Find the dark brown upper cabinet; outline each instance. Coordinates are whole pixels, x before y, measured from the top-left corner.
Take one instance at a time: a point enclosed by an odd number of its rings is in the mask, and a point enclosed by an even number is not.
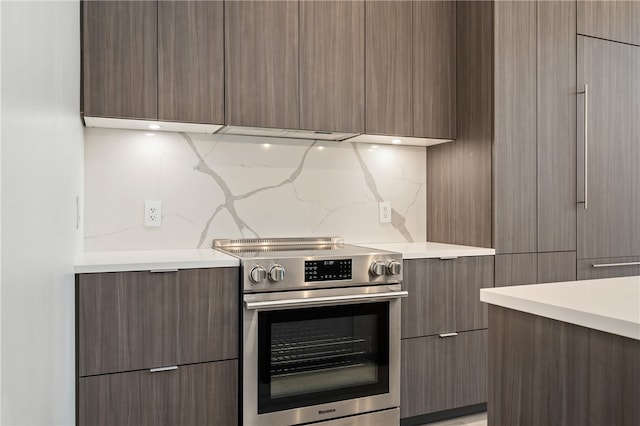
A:
[[[303,1],[299,3],[300,11],[300,127],[304,129],[335,132],[360,133],[364,131],[364,21],[364,2],[360,1]]]
[[[584,35],[631,44],[640,45],[640,4],[637,0],[623,1],[593,1],[579,0],[577,3],[577,30],[578,34]]]
[[[83,6],[83,102],[85,115],[92,116],[157,120],[157,3],[146,1],[84,1]]]
[[[442,1],[415,1],[413,5],[413,136],[420,137],[455,139],[456,133],[456,2]]]
[[[223,3],[215,1],[158,1],[158,120],[200,123],[222,123],[224,119],[224,82],[222,77],[224,72],[223,13]]]
[[[366,133],[450,139],[456,138],[456,13],[455,2],[442,2],[368,1],[366,5],[366,67]]]
[[[300,124],[299,91],[298,1],[227,1],[225,5],[226,57],[226,124],[234,125],[298,129]]]
[[[223,66],[224,60],[223,37],[223,6],[220,2],[118,1],[84,1],[83,6],[83,102],[85,116],[173,121],[197,123],[223,123],[224,97]]]
[[[365,3],[366,13],[365,37],[366,47],[366,62],[365,67],[366,79],[366,112],[365,133],[409,136],[413,136],[412,70],[412,3],[401,1],[369,1]]]

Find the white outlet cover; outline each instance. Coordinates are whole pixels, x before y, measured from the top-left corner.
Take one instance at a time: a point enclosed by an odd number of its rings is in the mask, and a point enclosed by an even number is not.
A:
[[[379,205],[379,223],[391,223],[391,203],[389,202],[380,202]]]
[[[149,200],[144,202],[144,227],[160,227],[162,218],[161,201],[155,201]]]

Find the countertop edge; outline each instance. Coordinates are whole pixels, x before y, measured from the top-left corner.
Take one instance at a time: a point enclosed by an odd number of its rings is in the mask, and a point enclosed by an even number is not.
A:
[[[480,290],[480,299],[482,302],[539,316],[618,335],[636,340],[640,340],[640,324],[617,318],[613,318],[608,316],[532,300],[522,297],[500,294],[492,292],[493,288],[489,288]]]

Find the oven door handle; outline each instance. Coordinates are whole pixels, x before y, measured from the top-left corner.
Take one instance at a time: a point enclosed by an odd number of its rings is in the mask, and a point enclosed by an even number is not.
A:
[[[331,296],[292,299],[261,301],[245,301],[246,310],[265,310],[283,308],[294,308],[325,305],[331,305],[368,302],[394,299],[408,297],[408,291],[392,291],[392,292]]]

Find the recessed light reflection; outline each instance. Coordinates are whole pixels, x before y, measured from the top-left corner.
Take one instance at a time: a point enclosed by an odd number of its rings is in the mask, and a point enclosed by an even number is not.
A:
[[[144,135],[151,137],[155,136],[154,133],[147,133]]]
[[[392,144],[400,144],[402,143],[401,139],[394,139],[390,142],[392,142]]]
[[[323,146],[318,146],[318,148],[317,146],[318,150],[323,150],[326,148]]]
[[[373,149],[377,149],[380,148],[376,145],[372,145],[371,148]]]
[[[264,148],[268,148],[272,145],[268,143],[264,143],[263,146]]]

